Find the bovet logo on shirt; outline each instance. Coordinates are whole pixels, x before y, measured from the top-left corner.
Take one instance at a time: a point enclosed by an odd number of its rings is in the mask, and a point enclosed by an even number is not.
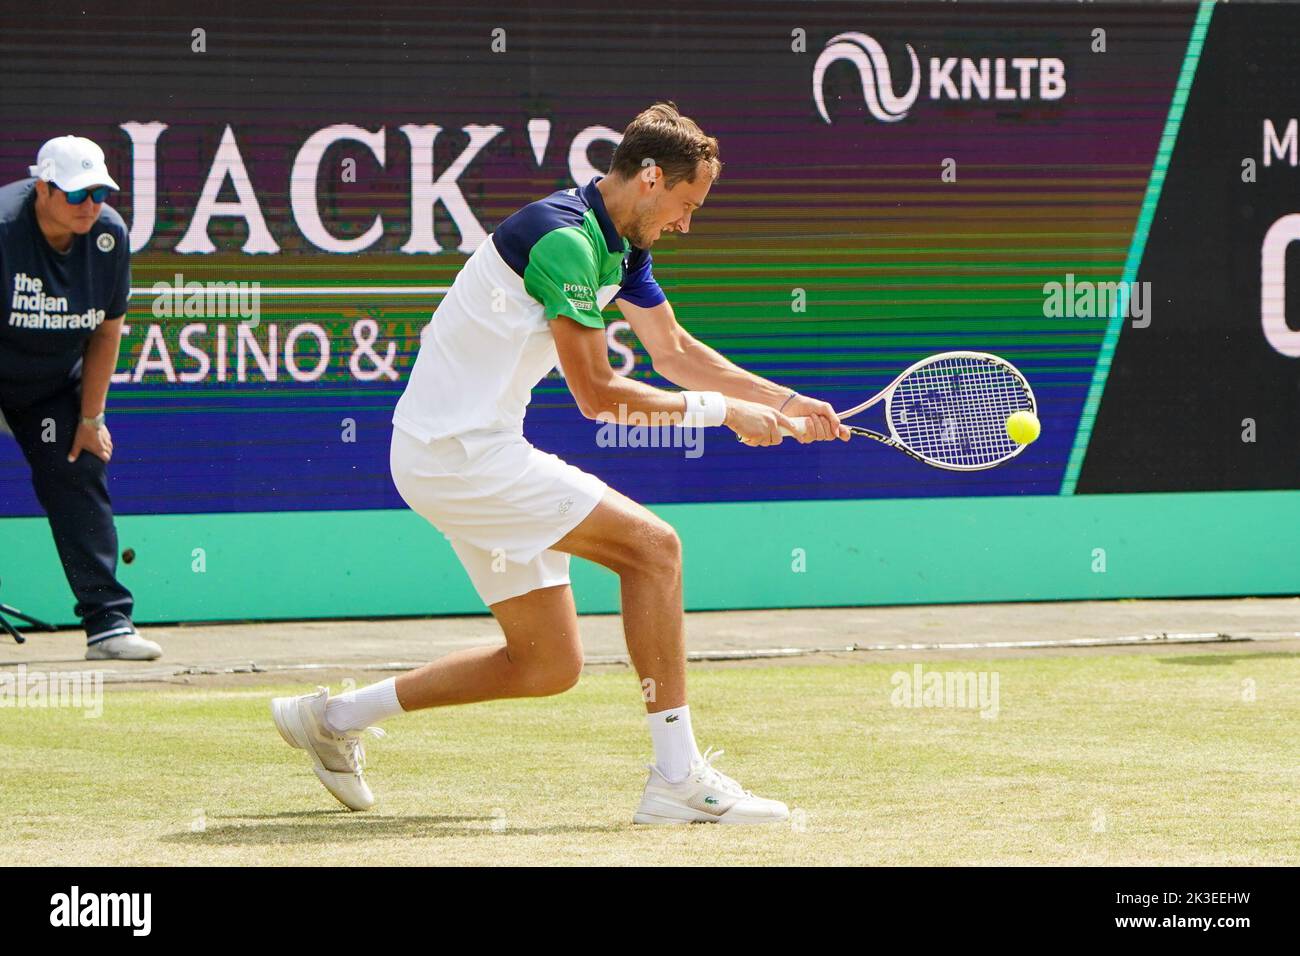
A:
[[[563,286],[563,292],[572,307],[579,310],[591,310],[594,306],[594,295],[592,289],[586,285],[565,282]]]
[[[96,246],[100,251],[105,253],[110,252],[115,248],[116,242],[115,237],[109,233],[101,233],[96,240]]]
[[[572,497],[567,497],[561,501],[558,506],[558,510],[560,514],[567,514],[574,504],[575,502]]]

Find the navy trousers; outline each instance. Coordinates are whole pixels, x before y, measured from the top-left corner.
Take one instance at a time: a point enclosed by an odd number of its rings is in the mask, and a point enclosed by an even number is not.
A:
[[[116,578],[118,542],[107,485],[106,462],[88,451],[82,451],[74,463],[66,461],[80,418],[81,382],[73,380],[48,396],[17,406],[6,404],[0,408],[31,469],[35,495],[47,515],[66,578],[77,601],[73,612],[81,619],[91,642],[131,630],[133,596]]]

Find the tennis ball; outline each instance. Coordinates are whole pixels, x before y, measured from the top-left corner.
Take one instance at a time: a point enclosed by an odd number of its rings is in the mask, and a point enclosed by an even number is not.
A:
[[[1031,443],[1039,437],[1041,428],[1039,420],[1031,411],[1019,411],[1012,414],[1006,421],[1006,430],[1009,437],[1018,444],[1025,445]]]

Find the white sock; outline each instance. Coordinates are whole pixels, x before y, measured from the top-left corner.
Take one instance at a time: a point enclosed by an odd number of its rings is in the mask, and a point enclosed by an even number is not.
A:
[[[678,708],[648,714],[647,718],[654,748],[656,769],[670,782],[679,782],[686,777],[693,761],[702,759],[693,734],[689,706],[685,705]]]
[[[362,730],[383,720],[404,712],[398,701],[395,686],[395,678],[389,678],[378,683],[328,699],[325,714],[326,723],[336,734]]]

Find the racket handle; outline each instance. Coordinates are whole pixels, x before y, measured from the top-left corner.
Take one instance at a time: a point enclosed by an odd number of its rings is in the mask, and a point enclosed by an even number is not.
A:
[[[797,434],[802,435],[807,431],[808,425],[808,417],[798,417],[789,420],[798,430]],[[796,433],[791,431],[783,426],[781,426],[780,431],[783,436],[788,437],[795,437]]]

